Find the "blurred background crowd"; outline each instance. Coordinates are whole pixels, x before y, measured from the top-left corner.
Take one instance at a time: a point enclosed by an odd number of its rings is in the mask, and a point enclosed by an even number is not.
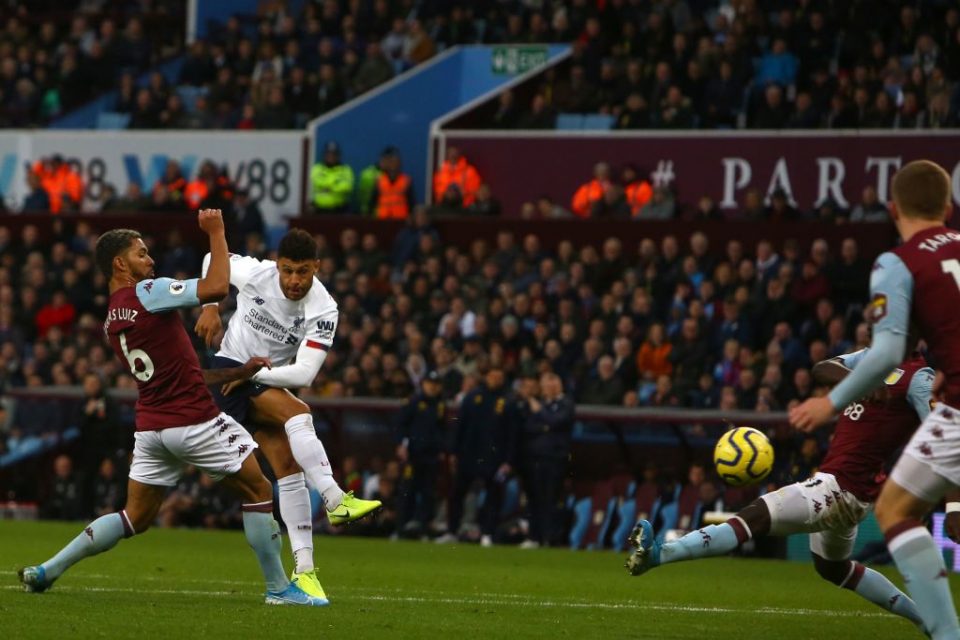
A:
[[[207,36],[188,45],[184,39],[185,3],[171,0],[111,3],[95,0],[73,0],[0,6],[4,20],[0,36],[0,123],[7,127],[43,124],[94,98],[108,96],[108,110],[119,113],[129,128],[280,129],[297,127],[455,45],[478,43],[573,43],[572,60],[538,79],[531,90],[503,93],[482,126],[531,129],[554,128],[558,114],[604,113],[606,128],[935,128],[956,126],[960,95],[960,9],[950,3],[897,0],[834,2],[681,0],[592,2],[585,0],[447,2],[439,0],[330,0],[295,3],[264,0],[256,13],[239,13],[213,23]],[[166,74],[158,67],[167,61],[175,64]]]

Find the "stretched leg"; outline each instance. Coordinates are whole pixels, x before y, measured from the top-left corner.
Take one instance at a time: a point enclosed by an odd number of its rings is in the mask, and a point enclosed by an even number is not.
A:
[[[269,462],[278,481],[278,501],[281,518],[286,526],[297,574],[311,572],[314,568],[312,526],[312,513],[309,494],[304,475],[294,459],[285,435],[274,429],[260,429],[253,435],[262,452]]]
[[[84,559],[112,549],[120,540],[145,531],[155,519],[162,503],[167,487],[147,485],[131,479],[128,483],[128,493],[126,505],[122,511],[102,516],[86,526],[84,530],[54,556],[38,566],[22,568],[19,575],[27,590],[40,592],[45,590],[70,567]]]
[[[932,638],[960,638],[960,631],[942,554],[921,520],[932,507],[952,485],[950,481],[941,476],[925,463],[905,451],[884,486],[876,506],[876,516],[887,541],[890,552],[922,617],[926,629]]]
[[[814,552],[812,554],[816,571],[824,579],[840,587],[853,591],[865,599],[890,612],[905,618],[922,628],[923,622],[915,603],[895,586],[884,576],[878,572],[849,559],[839,560],[829,560]],[[811,548],[815,545],[815,537],[821,537],[832,532],[811,535]],[[855,528],[850,542],[851,549],[855,536]],[[822,542],[818,546],[829,547]]]
[[[481,532],[483,535],[492,536],[495,532],[502,503],[503,485],[492,476],[484,478],[485,493],[486,495],[480,517]]]
[[[725,523],[706,526],[690,532],[677,540],[660,545],[655,542],[653,528],[647,520],[640,520],[630,537],[630,542],[636,549],[628,559],[625,565],[632,575],[640,575],[661,564],[724,555],[737,548],[748,540],[772,534],[782,536],[811,530],[809,507],[802,483],[795,483],[763,496],[754,501]]]
[[[252,399],[253,417],[254,422],[263,428],[276,430],[281,428],[285,431],[293,457],[303,470],[307,480],[321,495],[328,511],[333,510],[341,504],[344,493],[334,480],[332,468],[323,445],[317,437],[309,407],[285,389],[270,389]]]
[[[289,584],[284,571],[280,556],[282,542],[279,527],[272,515],[273,511],[272,488],[266,479],[253,456],[247,456],[237,473],[223,479],[223,484],[244,500],[242,506],[244,530],[248,542],[256,554],[266,581],[268,593],[282,593]]]

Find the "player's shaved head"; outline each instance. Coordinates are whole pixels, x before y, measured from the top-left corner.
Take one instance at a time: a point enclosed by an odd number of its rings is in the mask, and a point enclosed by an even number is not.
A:
[[[318,250],[316,242],[312,235],[306,231],[301,229],[292,229],[282,238],[278,248],[278,258],[285,258],[294,262],[299,262],[317,259]]]
[[[97,265],[108,279],[113,276],[113,259],[128,249],[133,241],[142,237],[139,232],[129,229],[113,229],[101,235],[98,239],[95,250],[95,259]]]
[[[928,160],[917,160],[907,164],[896,173],[892,182],[892,195],[897,211],[906,217],[927,220],[943,220],[951,206],[951,195],[950,176],[939,164]]]

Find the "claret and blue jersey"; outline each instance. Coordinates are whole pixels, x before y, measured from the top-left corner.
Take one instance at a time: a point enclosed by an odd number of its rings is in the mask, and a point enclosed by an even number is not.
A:
[[[196,279],[181,281],[168,278],[142,280],[134,287],[125,287],[114,291],[110,298],[104,330],[115,352],[136,380],[139,393],[136,409],[136,427],[138,431],[155,430],[198,424],[215,418],[220,413],[204,383],[199,361],[179,314],[169,312],[199,305]]]

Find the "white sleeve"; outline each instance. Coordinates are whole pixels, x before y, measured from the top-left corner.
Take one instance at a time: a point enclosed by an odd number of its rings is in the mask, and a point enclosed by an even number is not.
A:
[[[253,376],[253,380],[264,385],[283,388],[292,388],[308,386],[312,384],[325,360],[327,351],[331,345],[336,332],[339,315],[338,307],[334,304],[323,311],[321,315],[312,320],[298,350],[293,364],[269,369],[262,369]]]
[[[230,284],[240,290],[250,279],[254,274],[256,270],[262,263],[258,260],[254,258],[231,253],[229,257],[230,259]],[[208,252],[203,258],[201,276],[206,277],[209,267],[211,256]]]
[[[270,369],[262,369],[251,378],[256,382],[269,386],[281,388],[297,388],[311,385],[316,377],[326,357],[327,346],[312,346],[310,340],[304,340],[297,351],[295,363]]]

